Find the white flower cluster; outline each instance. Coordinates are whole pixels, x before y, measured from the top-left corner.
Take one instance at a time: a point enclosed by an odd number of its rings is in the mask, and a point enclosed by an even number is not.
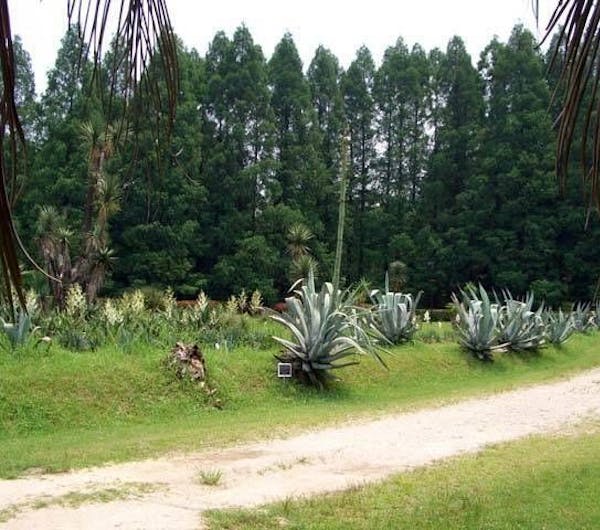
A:
[[[29,315],[35,315],[37,312],[39,307],[37,294],[32,288],[26,292],[25,296],[26,308]]]
[[[145,297],[143,293],[139,289],[132,292],[124,293],[121,298],[120,305],[120,310],[125,314],[134,316],[139,315],[144,312],[145,306]]]
[[[244,289],[243,288],[237,299],[237,309],[238,309],[240,313],[244,313],[248,306],[248,298],[246,293]]]
[[[102,317],[106,323],[112,326],[117,325],[123,323],[124,319],[124,315],[122,311],[113,303],[111,299],[107,299],[104,304],[102,308]]]
[[[252,314],[256,314],[262,309],[263,303],[262,296],[259,290],[256,290],[252,293],[249,304],[249,309]]]
[[[67,315],[76,318],[82,318],[85,314],[87,307],[87,302],[80,285],[75,283],[68,288],[65,301],[65,311]]]
[[[208,307],[208,298],[206,294],[201,290],[199,294],[198,294],[196,306],[197,310],[202,314],[205,312]]]
[[[231,295],[226,304],[226,312],[231,315],[237,313],[238,307],[238,301],[235,295]]]
[[[176,305],[176,300],[173,292],[171,288],[167,288],[164,292],[162,298],[162,304],[165,315],[168,319],[172,318]]]

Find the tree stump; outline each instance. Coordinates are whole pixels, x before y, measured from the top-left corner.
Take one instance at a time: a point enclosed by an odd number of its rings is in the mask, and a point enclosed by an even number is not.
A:
[[[169,365],[180,379],[188,378],[197,382],[205,382],[206,378],[206,364],[204,356],[200,349],[197,345],[187,345],[178,342],[171,351],[168,360]]]

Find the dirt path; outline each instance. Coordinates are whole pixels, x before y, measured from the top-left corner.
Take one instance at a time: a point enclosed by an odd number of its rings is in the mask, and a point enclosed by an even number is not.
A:
[[[201,512],[206,509],[236,506],[252,506],[288,497],[346,488],[367,481],[371,481],[452,455],[479,450],[488,444],[511,440],[537,433],[552,432],[591,417],[600,418],[600,369],[595,369],[565,381],[531,387],[442,407],[387,417],[380,420],[325,429],[286,439],[271,440],[218,451],[188,454],[59,474],[0,482],[0,519],[8,520],[0,528],[36,530],[41,529],[159,529],[196,530],[201,527]],[[211,486],[201,484],[200,474],[212,471],[221,473],[219,484]]]

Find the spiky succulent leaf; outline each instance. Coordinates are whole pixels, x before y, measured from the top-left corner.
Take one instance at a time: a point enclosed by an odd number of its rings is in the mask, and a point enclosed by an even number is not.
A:
[[[286,297],[287,311],[281,314],[270,314],[273,320],[285,326],[292,334],[291,340],[275,337],[274,340],[284,348],[285,354],[278,358],[292,363],[299,369],[306,373],[308,381],[320,387],[326,378],[325,371],[350,365],[356,362],[337,363],[343,359],[354,354],[370,354],[384,364],[369,333],[361,328],[361,319],[348,294],[335,289],[331,283],[326,282],[318,292],[315,287],[314,276],[311,273],[306,281],[296,283],[295,296]]]
[[[548,341],[555,345],[562,345],[572,335],[575,330],[573,317],[572,314],[564,314],[560,308],[558,312],[548,311],[544,312],[543,316],[545,327],[545,334]]]
[[[578,302],[572,309],[571,313],[573,321],[574,330],[578,332],[584,333],[590,330],[593,326],[593,319],[591,307],[591,303],[587,302]]]

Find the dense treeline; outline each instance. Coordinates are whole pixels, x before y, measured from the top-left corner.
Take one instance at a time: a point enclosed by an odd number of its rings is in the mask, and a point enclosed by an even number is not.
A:
[[[364,278],[378,285],[389,267],[401,289],[423,290],[425,303],[437,307],[448,303],[450,291],[469,281],[511,289],[518,294],[530,289],[552,303],[593,297],[600,270],[600,227],[594,217],[587,224],[576,164],[563,198],[554,177],[554,135],[547,59],[540,54],[531,33],[517,26],[506,43],[492,39],[475,66],[459,36],[451,39],[445,51],[410,47],[401,39],[387,49],[379,68],[365,46],[345,71],[331,52],[320,46],[305,71],[291,35],[285,35],[268,61],[246,27],[240,27],[231,38],[220,32],[214,38],[205,57],[180,45],[181,84],[176,121],[169,137],[156,140],[157,124],[141,113],[134,134],[125,134],[118,120],[119,86],[112,97],[85,64],[79,69],[80,44],[74,31],[65,35],[44,94],[36,98],[28,54],[16,40],[20,103],[30,144],[27,166],[13,184],[18,225],[27,246],[52,274],[68,282],[79,282],[92,299],[102,288],[108,295],[133,286],[171,286],[178,295],[189,298],[202,289],[216,299],[236,291],[259,289],[270,303],[281,297],[294,277],[312,262],[324,278],[330,278],[336,237],[340,171],[347,166],[348,189],[345,247],[342,271],[346,284]],[[109,49],[106,68],[119,63]],[[61,290],[51,283],[46,286],[60,300]],[[147,79],[160,84],[160,76],[150,71]],[[94,86],[92,98],[83,96]]]

